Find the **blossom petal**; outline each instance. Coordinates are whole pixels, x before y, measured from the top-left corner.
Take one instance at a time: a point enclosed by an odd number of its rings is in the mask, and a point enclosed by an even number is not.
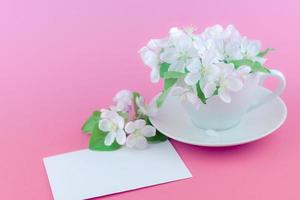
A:
[[[210,74],[215,75],[219,75],[220,71],[220,69],[217,65],[213,64],[214,65],[210,65],[208,69],[209,73]]]
[[[118,101],[125,102],[131,102],[132,97],[133,95],[131,91],[127,90],[121,90],[114,96],[113,100],[116,102],[120,102]]]
[[[154,51],[159,50],[161,49],[162,41],[161,39],[152,39],[148,42],[147,47]]]
[[[139,52],[142,59],[145,65],[146,65],[153,69],[154,68],[158,68],[159,62],[159,58],[158,54],[157,54],[146,47],[142,48]]]
[[[138,135],[132,134],[128,136],[126,142],[126,146],[130,148],[140,149],[144,149],[147,148],[148,144],[148,143],[145,137],[141,135]]]
[[[231,77],[227,79],[228,83],[227,88],[232,91],[236,92],[242,89],[243,85],[242,81],[240,79],[233,77]]]
[[[146,137],[150,137],[155,136],[156,132],[156,130],[153,126],[149,125],[147,125],[141,129],[141,133]]]
[[[195,73],[188,73],[185,78],[184,80],[187,85],[195,85],[198,81],[199,80],[201,75],[199,74],[201,73],[197,72]]]
[[[119,101],[115,107],[110,107],[114,109],[111,109],[116,112],[119,111],[124,111],[126,112],[130,110],[131,106],[129,103],[123,101]],[[115,117],[110,117],[112,118],[116,118],[117,116],[116,114]]]
[[[164,50],[160,55],[160,59],[164,61],[165,62],[170,63],[174,63],[172,62],[176,61],[177,57],[177,52],[175,48],[168,48]]]
[[[119,130],[116,135],[116,140],[118,144],[123,145],[126,143],[126,132],[125,134],[124,130]]]
[[[104,143],[106,146],[110,146],[114,141],[116,137],[116,133],[114,132],[109,132],[106,136],[104,142]]]
[[[259,41],[255,40],[251,41],[249,41],[247,47],[247,53],[254,57],[258,54],[259,50],[260,50],[261,44]]]
[[[106,109],[101,109],[101,118],[103,118],[110,119],[110,120],[116,117],[117,113],[114,111]]]
[[[207,67],[207,70],[208,72],[206,76],[206,80],[210,82],[216,81],[219,78],[220,74],[220,68],[216,65],[209,65],[211,66]]]
[[[225,47],[225,51],[229,56],[231,58],[240,59],[242,58],[241,53],[239,50],[240,46],[240,43],[236,41],[232,41],[228,43],[227,43]]]
[[[159,82],[160,76],[159,71],[155,68],[154,67],[151,71],[150,75],[150,79],[152,83],[156,83]]]
[[[224,90],[219,90],[219,93],[218,91],[219,97],[222,98],[220,99],[226,103],[230,103],[231,102],[231,98],[229,92],[227,90],[223,89]]]
[[[177,27],[172,27],[169,32],[171,40],[175,40],[179,38],[178,37],[182,36],[184,33],[182,30]]]
[[[136,140],[136,136],[133,134],[131,134],[127,137],[126,142],[126,146],[130,148],[133,148],[135,145]]]
[[[217,57],[216,56],[215,50],[211,49],[208,49],[210,50],[204,52],[204,54],[202,58],[202,63],[204,66],[208,66],[215,62],[216,62]]]
[[[193,41],[194,48],[197,49],[200,54],[206,50],[205,41],[204,42],[203,38],[199,38],[201,37],[197,38],[195,39],[197,40]]]
[[[185,62],[178,60],[173,61],[171,64],[170,62],[169,71],[173,71],[184,72],[185,64]]]
[[[125,124],[124,118],[122,117],[118,114],[117,115],[113,120],[114,122],[118,127],[119,129],[123,129]]]
[[[245,75],[250,73],[251,72],[251,68],[250,67],[246,65],[243,65],[239,67],[237,71],[239,75]]]
[[[187,67],[188,71],[193,72],[198,72],[200,69],[201,63],[199,59],[192,59],[190,63]]]
[[[174,41],[173,42],[175,46],[178,51],[182,51],[189,50],[192,46],[192,39],[187,35],[183,34]]]
[[[235,69],[233,64],[231,63],[227,64],[223,64],[223,73],[228,74],[232,74],[234,72],[234,68]]]
[[[126,125],[125,127],[125,131],[128,133],[133,133],[136,129],[134,123],[135,122],[129,121]]]
[[[209,83],[205,84],[205,85],[202,90],[203,90],[203,92],[206,98],[208,98],[212,96],[216,90],[217,86],[215,83]]]
[[[110,131],[112,126],[112,122],[110,120],[106,119],[101,119],[99,122],[99,129],[105,132],[106,132]]]
[[[241,42],[240,46],[241,50],[243,53],[247,52],[248,41],[247,37],[243,36]]]
[[[144,127],[145,127],[146,123],[145,120],[141,119],[139,119],[135,121],[134,122],[135,129],[140,129]]]

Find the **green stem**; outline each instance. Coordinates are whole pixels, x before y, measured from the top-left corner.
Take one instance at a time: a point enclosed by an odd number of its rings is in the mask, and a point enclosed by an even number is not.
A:
[[[136,103],[136,98],[140,96],[141,95],[137,92],[133,92],[132,103],[134,115],[134,118],[132,119],[136,120],[138,117],[138,113],[137,108],[138,110]]]

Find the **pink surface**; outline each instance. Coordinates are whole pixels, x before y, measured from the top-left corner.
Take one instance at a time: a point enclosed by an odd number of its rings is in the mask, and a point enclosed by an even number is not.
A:
[[[193,174],[193,178],[186,180],[109,196],[104,199],[174,199],[235,199],[239,200],[268,199],[277,200],[287,199],[292,200],[300,199],[300,160],[299,85],[300,9],[300,1],[218,1],[214,0],[200,1],[161,1],[157,0],[147,1],[99,1],[94,0],[42,1],[36,0],[25,1],[5,0],[0,3],[0,134],[0,191],[1,199],[22,199],[31,200],[36,199],[51,200],[52,196],[42,161],[43,157],[85,148],[89,138],[80,132],[80,126],[92,110],[109,105],[115,92],[123,88],[139,91],[149,99],[159,91],[161,85],[151,85],[149,78],[149,69],[143,65],[136,51],[152,37],[164,37],[171,26],[195,25],[200,30],[209,25],[220,23],[224,25],[232,23],[244,34],[261,40],[265,47],[273,47],[278,50],[269,54],[267,65],[280,70],[286,75],[288,86],[282,97],[286,103],[289,111],[286,123],[272,135],[259,141],[246,145],[228,148],[202,148],[171,141]]]

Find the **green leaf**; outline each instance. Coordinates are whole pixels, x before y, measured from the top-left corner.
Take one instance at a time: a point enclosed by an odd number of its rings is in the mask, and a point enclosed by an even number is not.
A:
[[[264,57],[269,51],[273,51],[276,49],[272,48],[269,48],[265,49],[265,50],[258,53],[257,56],[262,57]]]
[[[82,131],[85,133],[92,133],[93,130],[96,125],[98,125],[100,117],[100,114],[102,114],[98,111],[94,111],[92,114],[84,124],[82,127]]]
[[[118,143],[114,142],[111,146],[106,146],[104,143],[105,138],[107,134],[99,129],[98,126],[95,126],[92,132],[92,134],[89,143],[89,148],[90,150],[101,151],[111,151],[119,149],[121,147]]]
[[[173,78],[168,78],[170,79],[165,79],[164,82],[164,90],[166,90],[170,88],[176,83],[177,79]]]
[[[141,95],[137,92],[133,92],[132,95],[134,100],[137,99],[135,98],[140,96]]]
[[[171,89],[174,84],[176,83],[177,79],[173,78],[168,78],[170,79],[165,79],[164,82],[164,89],[160,95],[156,100],[156,103],[157,107],[160,107],[163,103]]]
[[[245,65],[251,66],[253,62],[252,60],[246,59],[242,59],[238,60],[232,60],[228,61],[228,63],[232,63],[234,65],[235,69],[238,69],[240,66]]]
[[[228,61],[228,62],[233,64],[236,69],[238,69],[240,66],[245,65],[249,66],[251,67],[251,71],[255,73],[255,72],[259,72],[270,73],[270,70],[265,67],[261,65],[261,63],[247,59],[242,59],[240,60],[234,60]]]
[[[170,87],[169,89],[162,91],[162,92],[156,100],[156,104],[158,108],[161,107],[167,96],[171,89]]]
[[[259,72],[270,73],[270,70],[265,67],[261,65],[262,64],[256,61],[251,65],[251,68],[252,72]]]
[[[176,78],[181,78],[185,76],[187,74],[180,72],[173,71],[169,71],[164,73],[164,78],[166,79],[175,78],[178,79]]]
[[[202,102],[202,103],[206,104],[206,99],[204,94],[202,90],[201,89],[199,80],[196,85],[197,96],[199,97]]]
[[[218,95],[218,92],[219,86],[217,86],[213,94],[214,95]]]
[[[157,143],[166,141],[166,140],[169,138],[157,130],[156,133],[156,135],[152,137],[148,137],[146,138],[148,142],[153,143]]]
[[[165,73],[166,72],[167,72],[170,66],[170,64],[163,62],[165,63],[161,63],[160,66],[160,77],[163,78]]]

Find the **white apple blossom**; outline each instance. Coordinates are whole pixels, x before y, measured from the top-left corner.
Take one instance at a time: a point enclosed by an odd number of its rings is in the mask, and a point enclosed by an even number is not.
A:
[[[144,97],[142,96],[138,96],[136,99],[136,104],[138,108],[138,112],[139,112],[144,115],[151,117],[155,116],[158,110],[156,105],[154,101],[154,103],[151,103],[147,105],[144,100]]]
[[[149,66],[151,69],[150,78],[153,83],[157,83],[158,82],[160,77],[159,76],[159,55],[155,53],[148,48],[147,47],[143,47],[139,52],[143,61],[145,65]]]
[[[237,54],[240,50],[240,46],[241,38],[240,34],[235,28],[233,25],[228,25],[225,30],[221,25],[216,25],[212,27],[208,27],[200,37],[205,38],[205,41],[209,41],[215,50],[218,58],[221,61],[227,60],[234,59],[238,56]]]
[[[211,82],[215,81],[218,76],[219,72],[219,68],[216,64],[217,62],[216,57],[213,51],[211,50],[207,50],[209,51],[206,51],[201,59],[201,62],[199,59],[195,59],[188,67],[187,65],[187,70],[189,71],[184,80],[187,85],[195,85],[199,80],[201,84],[202,85],[206,85],[207,82]]]
[[[262,63],[266,60],[264,58],[257,56],[260,51],[261,45],[260,41],[256,40],[248,40],[247,37],[243,37],[240,44],[240,58],[254,60],[252,61],[257,61],[261,63]]]
[[[193,44],[195,48],[196,49],[199,56],[200,57],[204,57],[204,54],[208,51],[215,51],[216,49],[216,45],[214,40],[210,39],[203,39],[205,38],[201,36],[197,38],[193,41]]]
[[[210,27],[207,27],[203,33],[202,32],[202,37],[204,37],[206,39],[210,39],[217,40],[221,39],[222,40],[228,41],[228,40],[240,37],[240,35],[239,33],[233,25],[228,25],[225,30],[221,25],[218,24]]]
[[[165,47],[160,55],[160,59],[165,62],[170,64],[169,71],[175,71],[184,72],[185,67],[193,60],[196,55],[197,57],[197,51],[194,47],[192,38],[186,33],[182,30],[177,28],[172,28],[170,31],[170,37],[169,35],[170,45],[167,47]]]
[[[193,33],[195,32],[197,28],[195,28],[195,27],[191,25],[192,26],[189,26],[185,28],[184,27],[184,32],[192,38],[192,40],[196,40],[198,37]]]
[[[116,106],[111,106],[112,110],[121,111],[129,112],[131,110],[132,104],[132,98],[133,96],[131,91],[127,90],[121,90],[114,96],[113,100],[116,104]]]
[[[176,96],[180,98],[181,103],[185,104],[190,103],[192,105],[197,109],[199,109],[201,104],[199,99],[191,89],[186,88],[182,87],[177,86],[173,87],[170,93],[171,96]]]
[[[125,122],[123,118],[117,112],[110,110],[106,109],[102,109],[101,112],[101,118],[99,122],[99,129],[105,132],[107,132],[107,134],[105,138],[104,143],[106,146],[110,146],[116,139],[117,144],[124,145],[126,141],[126,133],[124,132],[124,128]]]
[[[148,145],[148,143],[146,137],[151,137],[155,136],[156,132],[156,130],[153,126],[149,125],[146,125],[146,124],[145,120],[141,119],[139,119],[137,120],[128,122],[125,127],[125,131],[130,135],[127,138],[126,142],[126,146],[130,147],[128,148],[145,149]]]
[[[242,89],[243,85],[243,83],[240,78],[236,76],[235,70],[233,64],[229,64],[219,63],[218,65],[222,68],[222,72],[220,74],[218,86],[218,94],[222,101],[226,102],[224,103],[229,103],[231,102],[231,98],[230,93],[233,92],[237,92]],[[209,90],[213,90],[211,89],[216,85],[211,85],[207,87],[209,87]]]
[[[148,42],[147,46],[144,47],[139,50],[139,53],[145,65],[149,66],[151,69],[150,78],[153,83],[157,83],[159,81],[160,75],[159,77],[160,65],[160,55],[159,55],[163,48],[168,46],[168,42],[170,42],[166,39],[153,39]]]
[[[244,55],[244,58],[248,58],[251,59],[256,57],[259,52],[259,50],[261,46],[260,42],[258,41],[256,41],[248,40],[247,37],[243,37],[242,41],[241,42],[241,53],[243,57]]]

